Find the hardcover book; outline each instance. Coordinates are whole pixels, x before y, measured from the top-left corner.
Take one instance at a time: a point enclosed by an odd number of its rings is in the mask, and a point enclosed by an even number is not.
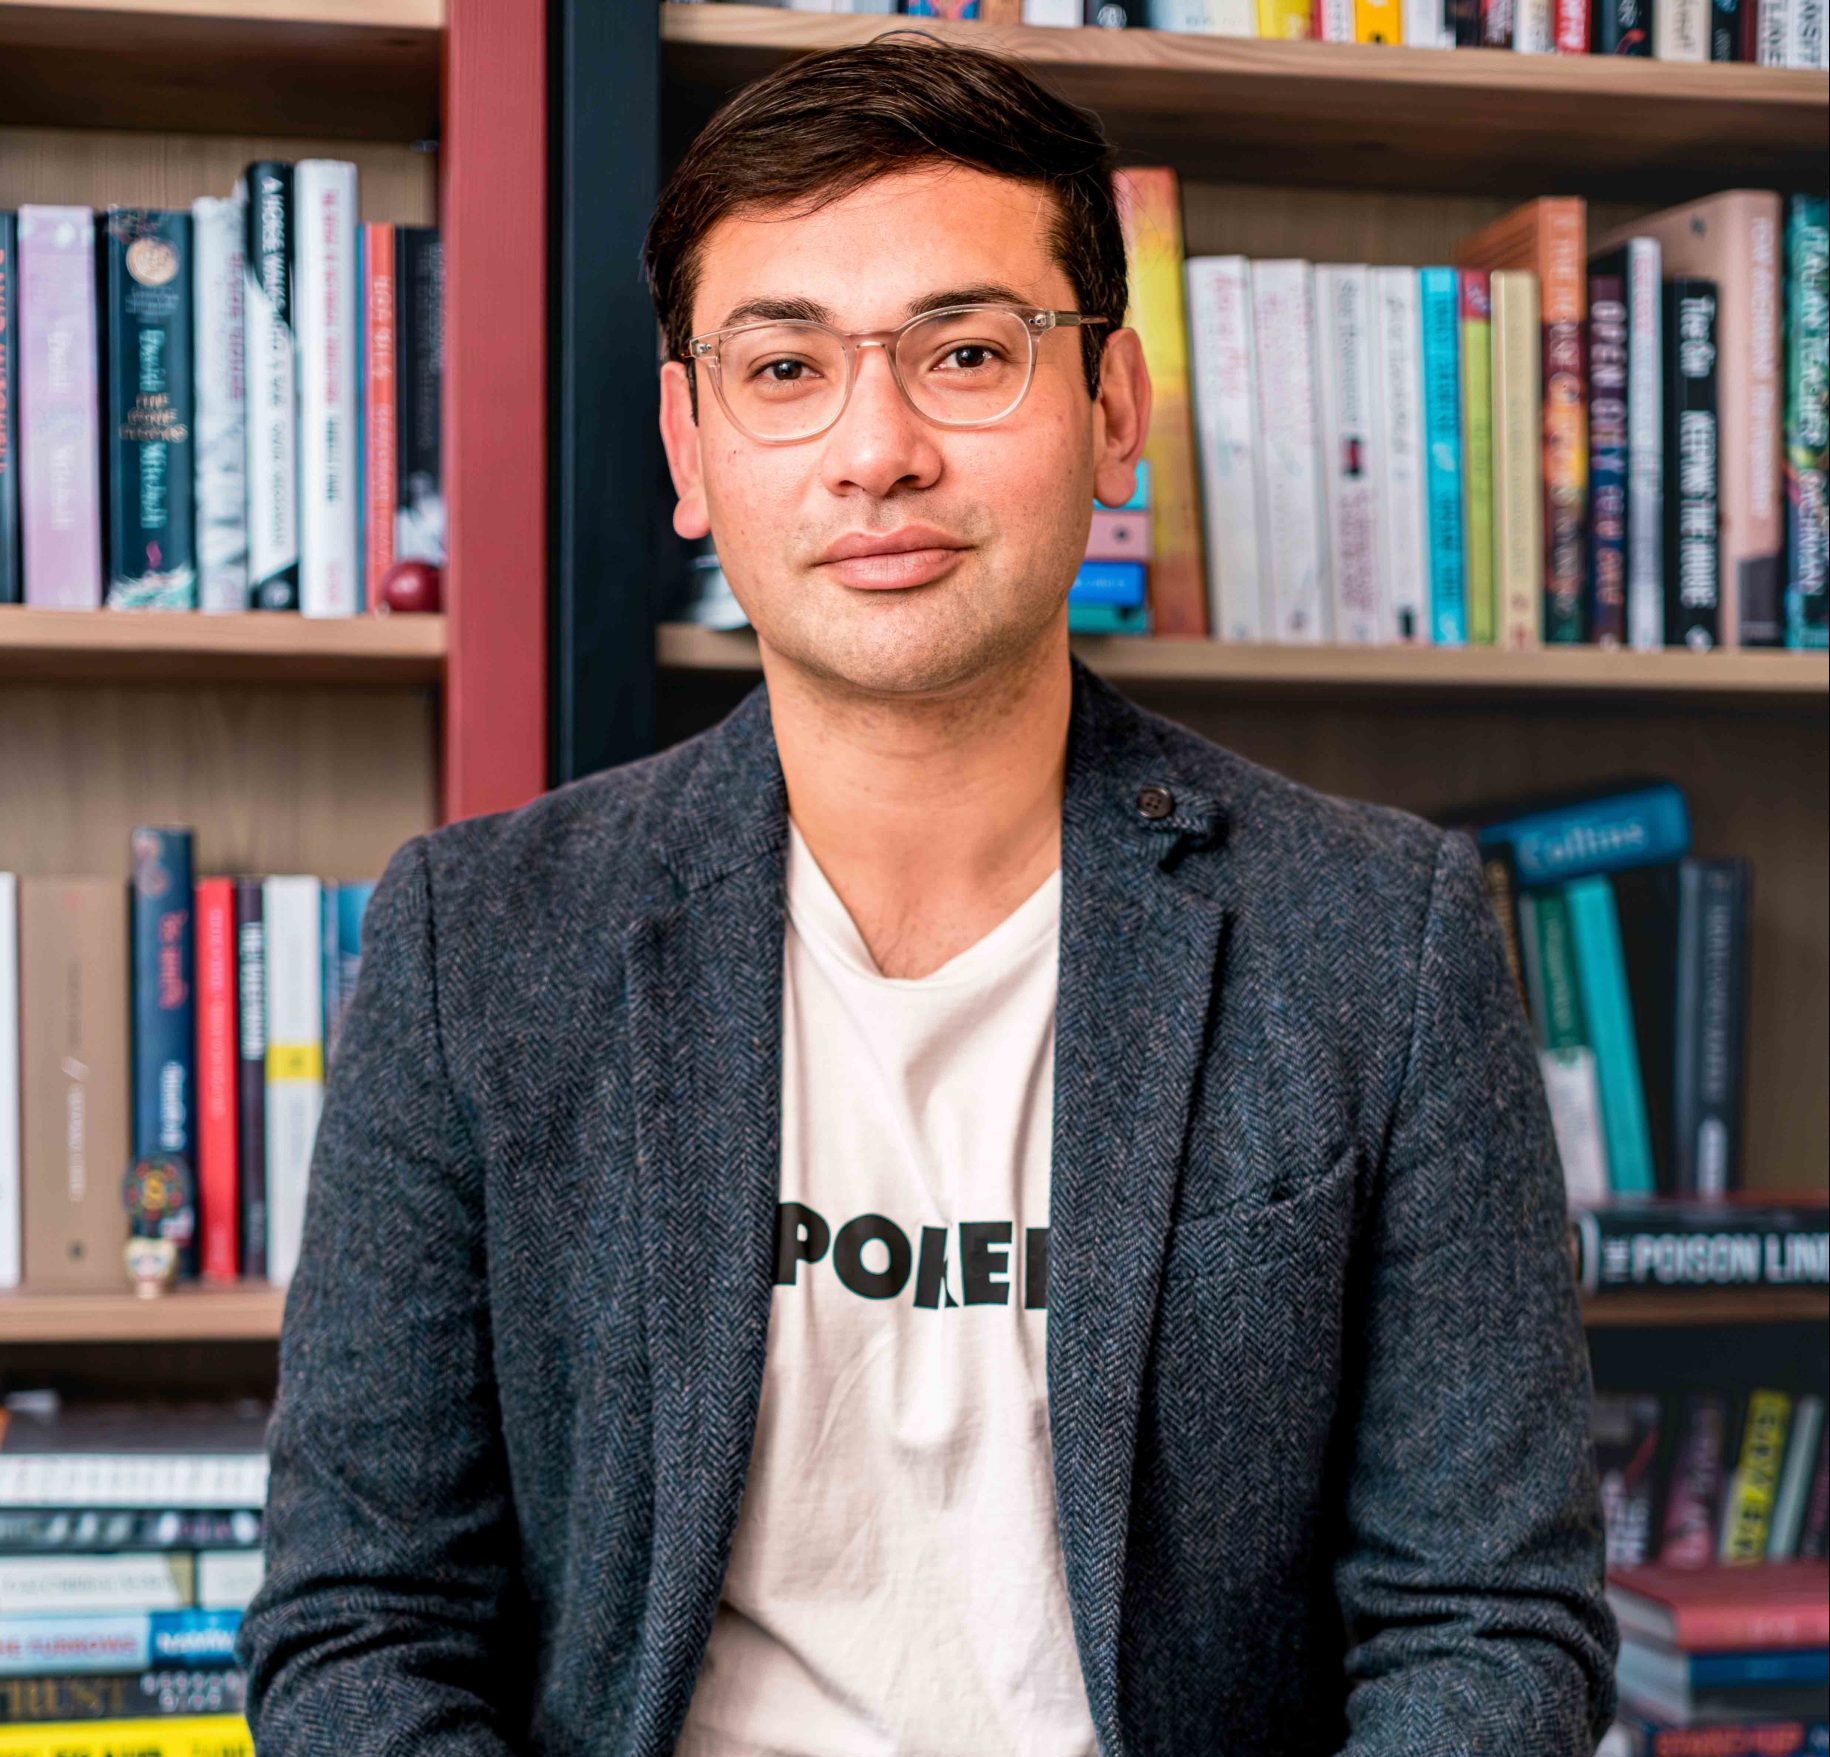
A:
[[[1346,644],[1379,644],[1387,637],[1373,442],[1372,383],[1369,356],[1369,286],[1366,265],[1318,265],[1314,272],[1317,324],[1320,435],[1333,597],[1332,615],[1333,639]]]
[[[266,1038],[267,1024],[264,883],[259,877],[239,877],[233,882],[237,996],[237,1091],[236,1095],[240,1273],[249,1278],[267,1277],[266,1124]]]
[[[1375,434],[1373,459],[1378,489],[1378,521],[1383,543],[1386,637],[1409,643],[1426,643],[1430,635],[1426,604],[1432,572],[1431,539],[1426,513],[1426,447],[1423,372],[1417,274],[1409,268],[1380,267],[1370,270],[1372,310],[1371,332]]]
[[[192,835],[186,828],[138,827],[131,834],[133,1065],[133,1153],[138,1158],[159,1154],[181,1158],[195,1180],[195,1080],[194,913]],[[195,1279],[200,1262],[194,1180],[191,1201],[161,1224],[161,1236],[177,1241],[179,1279]]]
[[[1323,643],[1331,638],[1331,589],[1326,517],[1323,504],[1316,390],[1316,329],[1313,272],[1310,263],[1296,260],[1255,260],[1251,265],[1255,345],[1259,380],[1259,424],[1265,480],[1263,541],[1269,557],[1273,612],[1272,639],[1281,642]]]
[[[200,198],[192,204],[194,272],[195,484],[198,608],[206,612],[236,612],[249,608],[248,576],[246,371],[244,330],[246,193],[239,184],[231,198]]]
[[[395,541],[395,560],[417,559],[442,567],[446,558],[446,518],[441,455],[441,425],[443,362],[443,252],[438,233],[426,227],[396,227],[396,433],[397,439]]]
[[[196,882],[196,974],[197,1196],[201,1237],[200,1274],[206,1282],[231,1283],[238,1279],[240,1262],[237,1121],[238,1052],[236,1039],[237,983],[233,880],[213,875]]]
[[[1439,645],[1466,645],[1469,639],[1466,596],[1461,437],[1458,275],[1447,267],[1425,267],[1419,273],[1426,448],[1431,605],[1431,639]]]
[[[1702,651],[1727,642],[1728,623],[1722,614],[1721,591],[1725,582],[1719,567],[1719,480],[1718,299],[1715,283],[1680,275],[1665,284],[1667,516],[1666,644]]]
[[[259,161],[248,166],[244,180],[248,198],[245,261],[244,338],[247,398],[247,505],[251,609],[298,610],[299,604],[298,366],[294,326],[293,166],[277,161]]]
[[[310,617],[354,615],[358,608],[361,563],[358,541],[359,479],[356,460],[358,303],[356,271],[357,171],[353,162],[307,158],[294,166],[297,326],[299,370],[300,611]]]
[[[1627,638],[1628,397],[1629,333],[1625,278],[1621,273],[1590,270],[1590,639],[1599,645],[1622,646]]]
[[[1823,197],[1791,196],[1786,210],[1785,333],[1786,346],[1784,431],[1787,516],[1786,645],[1821,651],[1826,645],[1826,579],[1830,545],[1826,524],[1827,471],[1830,467],[1830,245],[1830,206]]]
[[[387,223],[369,223],[363,229],[362,321],[364,374],[360,390],[363,412],[363,594],[368,611],[378,612],[382,605],[382,586],[395,559],[395,514],[398,497],[398,440],[396,424],[397,373],[395,227]]]

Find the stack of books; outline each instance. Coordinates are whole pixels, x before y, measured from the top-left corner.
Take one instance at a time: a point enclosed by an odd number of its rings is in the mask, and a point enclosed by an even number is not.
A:
[[[256,1398],[223,1403],[67,1403],[53,1391],[16,1391],[0,1406],[0,1756],[169,1757],[207,1750],[214,1757],[253,1757],[245,1718],[245,1677],[232,1657],[241,1616],[263,1579],[262,1530],[267,1471],[263,1437],[271,1406]]]

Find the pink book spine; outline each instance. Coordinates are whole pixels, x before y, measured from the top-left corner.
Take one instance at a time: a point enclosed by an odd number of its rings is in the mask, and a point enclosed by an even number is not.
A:
[[[42,608],[96,609],[102,602],[100,451],[93,211],[88,208],[24,206],[18,211],[20,364],[21,516],[25,603]]]
[[[1090,560],[1148,561],[1150,557],[1150,519],[1148,511],[1105,510],[1096,508],[1092,514],[1086,557]]]

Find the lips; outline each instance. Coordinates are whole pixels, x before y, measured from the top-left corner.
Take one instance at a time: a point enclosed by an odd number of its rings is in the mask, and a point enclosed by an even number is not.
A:
[[[837,540],[827,548],[818,564],[844,585],[862,589],[895,589],[928,583],[951,570],[968,548],[933,527],[911,526],[886,534],[853,533]]]

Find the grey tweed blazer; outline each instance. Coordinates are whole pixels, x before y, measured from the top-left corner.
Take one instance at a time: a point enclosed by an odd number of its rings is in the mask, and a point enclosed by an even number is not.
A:
[[[1567,1262],[1559,1165],[1533,1050],[1470,844],[1402,811],[1322,796],[1141,709],[1075,661],[1065,803],[1047,1358],[1058,1526],[1078,1652],[1102,1757],[1577,1757],[1607,1723],[1616,1635],[1601,1594],[1602,1542],[1586,1434],[1589,1374]],[[668,1757],[703,1657],[745,1481],[770,1318],[777,1191],[786,803],[764,685],[721,724],[672,750],[406,843],[370,903],[363,968],[316,1138],[301,1260],[286,1303],[271,1446],[265,1580],[238,1638],[259,1757]]]

